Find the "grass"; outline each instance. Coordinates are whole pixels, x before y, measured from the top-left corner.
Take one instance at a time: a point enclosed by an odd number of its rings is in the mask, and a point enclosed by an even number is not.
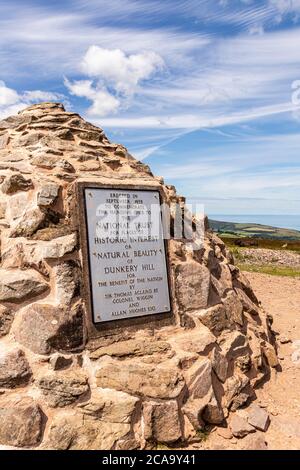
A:
[[[173,449],[169,447],[165,444],[161,443],[157,443],[156,448],[156,450],[171,450]]]
[[[296,278],[300,278],[300,268],[296,267],[286,266],[282,266],[276,265],[277,258],[273,259],[274,264],[260,264],[255,262],[251,262],[252,259],[251,254],[249,257],[245,252],[246,248],[241,247],[237,247],[234,243],[233,239],[228,239],[230,240],[224,238],[223,240],[226,244],[232,253],[234,257],[236,265],[243,271],[260,273],[278,276],[291,277]],[[282,248],[282,241],[274,240],[260,240],[259,248],[269,248],[278,251],[285,251],[287,248]],[[294,242],[296,243],[288,248],[288,249],[299,253],[300,247],[299,242]],[[258,247],[251,247],[249,248],[254,249]]]
[[[296,240],[268,239],[247,237],[243,240],[254,240],[257,244],[257,246],[250,246],[249,248],[253,249],[260,248],[278,250],[282,250],[286,251],[287,250],[294,251],[300,253],[300,241]],[[232,250],[237,249],[237,245],[235,244],[236,240],[241,237],[231,236],[224,236],[224,234],[218,234],[227,246]]]
[[[300,277],[300,269],[295,268],[278,266],[262,265],[254,265],[241,262],[240,263],[237,259],[237,265],[242,271],[253,272],[261,273],[266,274],[277,276],[291,277],[295,278]]]
[[[266,225],[249,223],[236,223],[232,222],[216,221],[209,218],[209,224],[212,229],[220,235],[218,236],[231,237],[247,237],[268,239],[277,240],[296,241],[300,242],[300,231],[296,230],[280,228],[270,226]]]
[[[203,429],[201,430],[197,430],[196,434],[198,439],[202,442],[206,441],[208,438],[210,433],[208,429]]]

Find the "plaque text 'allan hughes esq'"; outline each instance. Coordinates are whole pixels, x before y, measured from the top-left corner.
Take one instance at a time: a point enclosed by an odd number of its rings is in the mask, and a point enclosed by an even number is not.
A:
[[[85,213],[86,221],[89,264],[89,276],[93,321],[98,323],[170,312],[170,301],[165,249],[160,208],[160,200],[159,191],[150,189],[144,190],[122,189],[95,187],[85,187],[84,192]]]

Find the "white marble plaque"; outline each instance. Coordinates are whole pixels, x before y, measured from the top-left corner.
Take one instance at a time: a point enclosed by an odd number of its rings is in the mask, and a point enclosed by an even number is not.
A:
[[[90,288],[94,323],[98,323],[170,312],[170,300],[165,248],[163,235],[159,192],[155,190],[112,189],[102,188],[85,188],[85,205],[89,262]]]

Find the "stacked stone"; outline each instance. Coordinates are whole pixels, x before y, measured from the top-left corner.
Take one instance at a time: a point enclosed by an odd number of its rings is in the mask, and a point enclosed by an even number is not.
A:
[[[232,256],[219,238],[207,230],[202,249],[192,252],[184,240],[170,240],[170,269],[174,294],[174,323],[163,326],[152,323],[110,332],[96,340],[89,341],[86,328],[86,311],[82,290],[82,260],[78,236],[79,224],[75,194],[75,182],[81,181],[142,184],[151,187],[161,186],[167,202],[180,200],[173,187],[164,185],[162,178],[155,178],[147,166],[135,160],[123,146],[109,142],[102,130],[86,122],[77,114],[65,111],[60,103],[42,103],[26,109],[17,115],[0,122],[0,221],[1,243],[0,298],[0,445],[17,447],[63,449],[120,449],[151,448],[161,442],[170,445],[193,440],[204,426],[224,424],[230,414],[254,398],[254,389],[268,374],[269,366],[276,367],[277,360],[270,329],[270,319],[260,306],[247,279],[234,264]]]

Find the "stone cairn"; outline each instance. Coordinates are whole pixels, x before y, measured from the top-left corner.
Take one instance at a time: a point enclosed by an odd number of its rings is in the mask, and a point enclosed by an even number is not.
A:
[[[134,329],[125,327],[91,342],[86,332],[86,314],[82,288],[82,261],[78,233],[78,220],[74,189],[76,181],[143,184],[161,186],[167,202],[181,200],[173,186],[164,185],[162,178],[153,177],[149,167],[134,159],[123,146],[109,142],[102,130],[88,123],[75,113],[65,111],[61,104],[42,102],[0,122],[0,224],[1,246],[0,291],[0,446],[48,449],[132,449],[155,448],[160,442],[170,446],[187,445],[197,439],[206,425],[224,426],[236,410],[255,399],[255,388],[269,377],[271,367],[277,367],[277,358],[270,326],[271,318],[263,311],[247,279],[234,264],[233,257],[219,238],[207,229],[202,249],[191,252],[185,240],[170,240],[170,274],[174,289],[174,322],[161,326],[151,322]]]

